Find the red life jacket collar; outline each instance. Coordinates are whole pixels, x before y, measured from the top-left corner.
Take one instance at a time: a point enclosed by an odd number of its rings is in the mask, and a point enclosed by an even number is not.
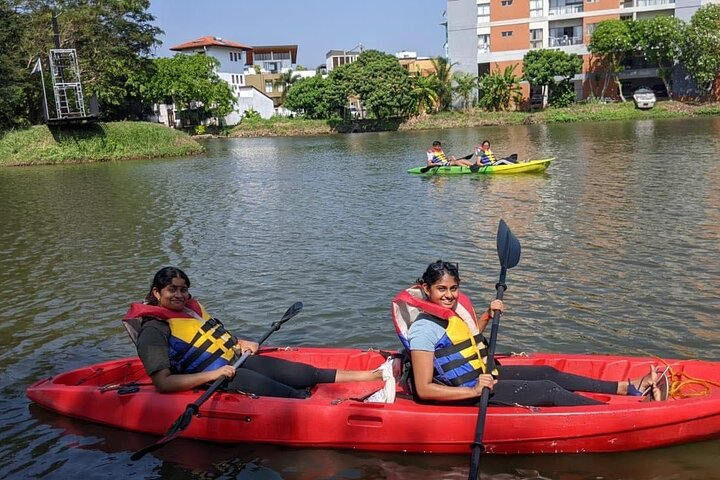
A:
[[[156,305],[152,305],[136,302],[131,305],[123,320],[127,320],[144,317],[152,317],[163,320],[167,320],[171,318],[196,318],[191,314],[184,311],[177,311]],[[185,305],[186,308],[196,313],[198,317],[202,317],[202,310],[200,304],[192,297]]]

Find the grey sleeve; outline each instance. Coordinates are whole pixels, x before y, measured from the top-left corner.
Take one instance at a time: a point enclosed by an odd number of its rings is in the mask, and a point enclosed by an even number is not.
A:
[[[411,325],[408,332],[408,338],[411,350],[430,351],[435,351],[435,346],[445,333],[445,330],[434,322],[420,318]]]
[[[170,330],[168,325],[163,322],[152,320],[145,323],[142,327],[138,336],[137,347],[138,354],[144,366],[146,371],[150,376],[159,371],[165,369],[170,369],[169,352],[169,342]]]

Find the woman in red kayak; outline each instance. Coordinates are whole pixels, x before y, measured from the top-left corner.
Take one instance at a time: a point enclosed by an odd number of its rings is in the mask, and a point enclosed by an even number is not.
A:
[[[139,357],[157,389],[162,392],[171,392],[187,390],[212,382],[224,375],[229,378],[228,390],[273,397],[307,398],[308,388],[320,383],[381,380],[383,375],[381,369],[370,371],[353,371],[329,369],[320,369],[310,365],[255,354],[258,349],[258,343],[240,339],[227,332],[219,321],[210,317],[203,307],[189,294],[190,280],[180,268],[166,267],[158,271],[154,277],[150,290],[144,302],[133,304],[123,320],[136,344]],[[251,354],[240,368],[236,369],[232,366],[237,356],[247,352]]]
[[[393,301],[393,315],[397,332],[410,357],[414,395],[423,401],[477,403],[484,387],[491,388],[490,404],[502,405],[547,406],[574,406],[599,404],[603,402],[575,393],[579,391],[609,394],[645,396],[649,400],[667,400],[668,383],[666,375],[658,374],[653,367],[648,375],[632,381],[610,382],[562,372],[550,366],[497,366],[494,376],[486,371],[487,345],[481,333],[496,311],[503,312],[503,302],[497,299],[492,301],[489,307],[478,319],[468,298],[459,289],[460,279],[457,265],[439,260],[430,265],[416,285],[398,294]]]

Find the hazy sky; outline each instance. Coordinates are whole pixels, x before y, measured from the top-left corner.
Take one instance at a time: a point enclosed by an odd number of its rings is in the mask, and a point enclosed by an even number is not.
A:
[[[404,50],[416,52],[418,56],[442,56],[446,30],[441,24],[447,0],[273,0],[261,2],[256,1],[186,0],[151,0],[150,13],[156,17],[155,24],[166,33],[160,37],[163,43],[156,52],[157,56],[171,56],[170,47],[206,35],[217,36],[246,45],[298,45],[298,63],[311,69],[325,63],[325,55],[330,50],[351,50],[361,44],[367,49],[376,49],[392,54]]]

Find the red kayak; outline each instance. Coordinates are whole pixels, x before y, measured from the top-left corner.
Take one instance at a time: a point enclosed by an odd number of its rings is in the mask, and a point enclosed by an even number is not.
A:
[[[598,406],[538,408],[491,406],[488,410],[483,441],[487,453],[506,454],[613,452],[653,448],[720,437],[720,362],[712,362],[595,355],[532,354],[528,356],[497,356],[504,365],[550,365],[564,371],[615,381],[643,376],[654,365],[671,367],[674,398],[661,402],[644,402],[639,397],[587,394],[606,403]],[[318,385],[308,399],[269,398],[218,392],[203,404],[198,416],[180,436],[216,442],[257,442],[298,447],[344,448],[362,450],[468,454],[473,440],[478,408],[472,407],[424,405],[416,403],[399,387],[395,404],[365,403],[361,399],[380,388],[381,382]],[[58,413],[127,430],[163,435],[188,405],[199,398],[199,391],[161,394],[154,389],[137,357],[99,363],[35,382],[26,393],[33,402]],[[380,352],[355,349],[304,348],[262,349],[262,354],[308,363],[327,368],[370,369],[379,366],[384,360]]]

